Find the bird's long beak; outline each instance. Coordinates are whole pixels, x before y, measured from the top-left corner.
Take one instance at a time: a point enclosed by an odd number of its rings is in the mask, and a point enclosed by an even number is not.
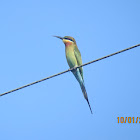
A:
[[[62,40],[63,40],[63,37],[57,36],[53,36],[58,38]]]

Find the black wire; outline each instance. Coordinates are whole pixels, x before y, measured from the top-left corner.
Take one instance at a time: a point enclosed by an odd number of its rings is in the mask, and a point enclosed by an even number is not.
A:
[[[74,68],[69,69],[67,70],[53,75],[45,78],[31,83],[20,87],[9,91],[1,94],[0,95],[1,96],[11,93],[24,88],[38,83],[49,79],[57,76],[65,73],[73,70],[74,69],[79,68],[83,66],[85,66],[98,61],[105,59],[112,56],[123,52],[137,47],[140,46],[140,44],[135,45],[133,46],[122,50],[111,54],[100,58],[89,62],[81,65]]]

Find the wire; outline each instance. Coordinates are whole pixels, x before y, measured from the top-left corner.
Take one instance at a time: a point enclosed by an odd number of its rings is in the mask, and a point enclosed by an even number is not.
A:
[[[73,70],[77,68],[79,68],[83,66],[85,66],[98,61],[105,59],[112,56],[123,52],[137,47],[140,46],[140,44],[135,45],[133,46],[119,51],[106,56],[100,58],[89,62],[81,65],[67,70],[53,75],[45,78],[31,83],[20,87],[9,91],[1,94],[0,95],[1,96],[11,93],[24,88],[38,83],[49,79],[57,76],[65,73]]]

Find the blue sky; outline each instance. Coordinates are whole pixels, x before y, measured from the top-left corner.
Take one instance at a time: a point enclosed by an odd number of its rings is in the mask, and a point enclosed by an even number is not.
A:
[[[139,83],[140,75],[140,67],[139,63],[140,57],[140,47],[128,51],[84,67],[84,76],[86,88],[91,106],[93,111],[93,116],[90,111],[81,91],[80,86],[71,72],[58,76],[54,78],[12,93],[4,96],[0,98],[0,110],[1,114],[0,129],[0,136],[2,140],[45,140],[49,139],[54,140],[58,139],[65,140],[79,140],[100,140],[104,139],[107,140],[140,139],[139,133],[140,127],[139,123],[117,123],[117,117],[140,117],[140,112],[139,108],[140,104],[140,87]],[[109,0],[103,1],[88,0],[84,1],[76,0],[66,1],[62,0],[56,1],[34,0],[15,1],[6,0],[0,2],[0,44],[1,48],[0,55],[1,65],[0,82],[1,84],[0,93],[2,93],[57,73],[69,69],[65,56],[65,47],[62,41],[51,36],[55,35],[64,36],[66,35],[73,36],[76,40],[82,56],[83,62],[84,63],[140,43],[140,13],[140,0],[119,0],[115,1]]]

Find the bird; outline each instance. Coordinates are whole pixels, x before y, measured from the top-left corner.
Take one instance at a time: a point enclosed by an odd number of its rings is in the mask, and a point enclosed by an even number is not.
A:
[[[89,102],[88,97],[85,86],[84,81],[83,73],[83,69],[82,67],[78,68],[75,67],[82,65],[82,61],[81,54],[77,46],[76,42],[74,38],[70,36],[66,36],[62,37],[58,36],[53,36],[60,39],[61,39],[65,45],[65,52],[68,65],[69,65],[70,69],[73,68],[75,68],[72,71],[72,72],[79,83],[85,99],[86,99],[87,102],[91,112],[92,114],[92,110]]]

